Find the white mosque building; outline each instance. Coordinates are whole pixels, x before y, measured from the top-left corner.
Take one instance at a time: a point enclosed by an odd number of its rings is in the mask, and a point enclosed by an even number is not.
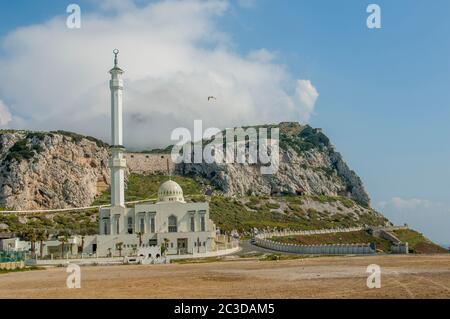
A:
[[[95,253],[104,256],[116,252],[119,248],[123,250],[124,254],[132,254],[138,247],[159,246],[164,246],[167,254],[182,254],[201,253],[215,250],[216,229],[214,224],[209,218],[209,206],[207,202],[185,203],[182,189],[176,182],[169,180],[160,185],[157,203],[140,203],[131,208],[123,206],[114,206],[101,208],[99,212],[99,220],[100,234],[94,237],[91,243],[86,243],[85,252]],[[123,247],[118,247],[119,243]]]
[[[139,247],[162,246],[167,254],[183,254],[207,252],[215,250],[216,229],[214,224],[209,218],[209,204],[205,202],[188,203],[184,200],[183,191],[179,184],[171,180],[166,181],[159,187],[157,203],[143,203],[137,204],[133,207],[126,207],[124,192],[124,176],[127,162],[123,156],[123,126],[122,113],[123,71],[118,66],[117,54],[119,50],[115,50],[114,67],[110,70],[111,78],[110,84],[111,96],[111,136],[112,140],[110,165],[111,171],[111,206],[99,208],[99,234],[90,238],[85,238],[83,251],[101,256],[107,256],[116,255],[118,250],[124,255],[136,253]]]
[[[111,132],[112,140],[110,165],[111,171],[111,205],[99,208],[99,234],[91,236],[73,236],[64,246],[64,252],[66,256],[79,255],[101,257],[130,256],[138,256],[143,252],[159,252],[168,255],[180,255],[184,258],[226,254],[239,249],[237,242],[226,244],[226,240],[221,239],[221,245],[217,245],[220,235],[217,235],[215,225],[209,218],[209,204],[205,202],[186,202],[183,195],[183,191],[179,184],[169,179],[159,187],[157,202],[142,202],[130,207],[125,206],[124,185],[124,179],[126,167],[126,161],[124,157],[122,107],[123,81],[122,76],[124,71],[119,68],[117,58],[118,50],[115,50],[114,67],[110,70],[111,78],[110,82],[111,98]],[[0,246],[0,250],[19,251],[29,249],[29,242],[22,242],[17,238],[3,240]],[[61,251],[61,242],[57,240],[44,242],[43,256],[56,255]],[[226,248],[221,251],[217,249],[224,243]]]

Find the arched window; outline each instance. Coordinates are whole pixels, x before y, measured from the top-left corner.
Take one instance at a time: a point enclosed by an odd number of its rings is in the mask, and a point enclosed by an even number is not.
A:
[[[145,221],[143,217],[141,217],[140,220],[140,231],[142,234],[145,233]]]
[[[109,221],[105,220],[103,222],[104,229],[103,230],[103,234],[107,235],[108,233],[108,222]]]
[[[168,231],[171,232],[177,232],[177,217],[173,215],[172,215],[168,217]]]
[[[192,216],[190,218],[190,228],[191,232],[195,232],[195,218],[196,217]]]

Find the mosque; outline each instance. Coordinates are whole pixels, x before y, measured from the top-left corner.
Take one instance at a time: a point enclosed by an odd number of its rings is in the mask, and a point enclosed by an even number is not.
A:
[[[111,157],[109,163],[111,171],[111,205],[99,208],[99,235],[83,236],[77,235],[73,236],[63,243],[58,239],[43,241],[42,257],[51,256],[51,260],[57,256],[69,258],[75,256],[107,257],[121,256],[126,258],[135,256],[139,257],[144,256],[144,261],[153,258],[157,258],[163,253],[167,256],[176,255],[180,258],[185,258],[205,256],[216,256],[230,253],[239,249],[238,243],[217,234],[215,225],[209,218],[209,204],[205,202],[186,202],[180,185],[169,179],[160,185],[156,202],[144,202],[136,204],[132,208],[125,205],[124,182],[127,163],[124,154],[125,149],[123,145],[123,81],[122,76],[124,72],[118,65],[118,50],[115,50],[114,67],[110,70],[111,78],[110,82],[111,98]],[[0,251],[30,251],[31,243],[17,238],[0,238]],[[40,243],[36,243],[36,253],[41,252]]]
[[[179,184],[171,180],[166,181],[159,187],[157,203],[143,203],[137,204],[133,207],[126,207],[124,192],[124,177],[126,166],[126,161],[124,157],[122,108],[123,90],[123,81],[122,76],[124,72],[118,65],[118,50],[115,50],[114,67],[110,70],[111,78],[110,82],[111,98],[111,136],[112,140],[110,165],[111,171],[111,206],[99,208],[99,235],[84,237],[83,249],[84,253],[100,256],[116,256],[119,249],[121,255],[127,255],[136,254],[138,248],[156,246],[164,247],[166,254],[181,254],[204,253],[215,250],[216,227],[209,217],[209,204],[205,202],[188,203],[184,200],[183,191]]]

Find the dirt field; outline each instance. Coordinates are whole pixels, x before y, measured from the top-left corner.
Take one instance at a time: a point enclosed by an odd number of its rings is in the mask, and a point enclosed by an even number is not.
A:
[[[191,264],[114,266],[106,267],[82,267],[81,289],[66,289],[66,268],[51,268],[44,270],[0,275],[0,298],[450,298],[450,255],[410,256],[332,257],[310,258],[280,261],[267,261],[245,260],[198,264]],[[366,285],[367,276],[366,269],[369,264],[378,264],[382,271],[382,287],[378,289],[368,289]]]

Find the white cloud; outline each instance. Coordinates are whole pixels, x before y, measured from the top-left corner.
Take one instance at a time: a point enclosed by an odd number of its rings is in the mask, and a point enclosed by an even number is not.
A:
[[[401,210],[408,209],[414,209],[422,207],[425,208],[429,207],[433,204],[428,200],[416,198],[410,198],[406,199],[399,197],[393,197],[391,201],[393,206],[397,209]]]
[[[257,62],[265,63],[272,62],[276,57],[276,53],[274,52],[268,51],[268,50],[263,48],[263,49],[256,50],[252,51],[248,54],[248,58]]]
[[[100,9],[94,14],[87,14],[82,10],[82,29],[66,29],[65,16],[56,17],[42,24],[21,28],[9,34],[1,43],[0,74],[0,97],[11,102],[12,119],[9,127],[46,130],[59,129],[71,130],[99,137],[109,142],[109,106],[108,71],[112,64],[112,48],[120,48],[119,64],[125,71],[124,122],[125,146],[132,147],[162,146],[168,143],[171,130],[179,126],[192,127],[194,119],[202,119],[205,126],[225,127],[235,125],[267,123],[289,120],[307,122],[313,112],[318,93],[310,81],[295,79],[283,66],[273,62],[274,54],[266,50],[261,50],[242,56],[232,50],[230,35],[221,32],[217,25],[218,18],[228,12],[228,3],[224,1],[166,1],[135,6],[133,1],[97,0]],[[209,103],[206,98],[211,95],[217,97],[216,103]]]
[[[316,89],[309,80],[297,80],[296,95],[298,97],[298,101],[302,107],[302,116],[309,118],[314,110],[315,104],[319,95],[318,91]]]
[[[12,117],[10,112],[7,106],[6,106],[2,100],[0,100],[0,126],[4,126],[8,124],[12,119]]]

